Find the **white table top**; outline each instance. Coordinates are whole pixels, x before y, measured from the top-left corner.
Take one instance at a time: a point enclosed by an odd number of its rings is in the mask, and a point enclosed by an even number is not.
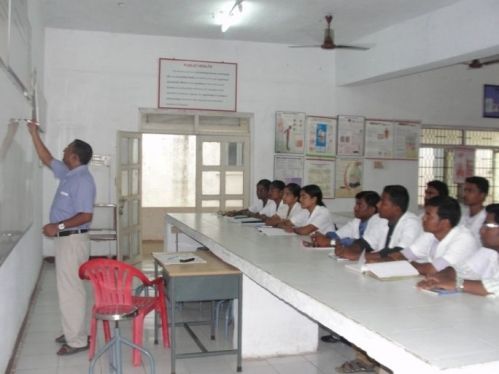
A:
[[[496,327],[499,323],[499,300],[464,294],[444,296],[432,296],[414,288],[418,278],[393,281],[382,281],[344,269],[344,264],[329,258],[326,251],[307,250],[300,245],[300,237],[279,236],[271,237],[258,232],[255,228],[228,222],[225,218],[210,214],[167,214],[167,222],[179,228],[194,239],[202,243],[223,260],[240,269],[243,273],[278,297],[318,322],[333,330],[366,351],[374,358],[397,373],[490,373],[499,372],[499,334]]]

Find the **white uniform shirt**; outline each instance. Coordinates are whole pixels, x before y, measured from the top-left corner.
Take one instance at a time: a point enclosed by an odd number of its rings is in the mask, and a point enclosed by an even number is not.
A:
[[[263,201],[259,199],[253,204],[253,205],[248,208],[249,211],[253,213],[258,213],[263,207]]]
[[[453,267],[459,272],[464,264],[481,246],[469,229],[461,225],[458,225],[450,230],[448,234],[440,241],[431,233],[426,232],[419,236],[415,242],[407,248],[403,249],[401,253],[410,261],[430,262],[438,272],[449,266]]]
[[[339,238],[345,238],[358,239],[360,238],[359,227],[361,221],[359,218],[355,218],[348,222],[335,232]],[[375,214],[368,220],[366,228],[364,232],[364,236],[367,235],[374,237],[387,225],[387,220],[380,217],[379,218],[379,214]],[[379,250],[383,248],[377,248],[374,250]]]
[[[325,234],[330,231],[334,230],[334,227],[331,215],[329,211],[325,206],[321,206],[317,205],[312,212],[306,222],[303,226],[311,225],[315,226],[320,233]]]
[[[276,214],[281,218],[286,220],[287,216],[289,209],[288,205],[287,205],[282,200],[277,208]]]
[[[472,280],[480,280],[494,277],[497,274],[499,274],[499,259],[498,252],[492,249],[482,247],[469,258],[459,270],[458,275],[462,278]]]
[[[276,212],[276,205],[274,201],[270,199],[268,199],[266,205],[258,212],[260,215],[264,215],[267,217],[272,217]]]
[[[297,227],[300,227],[305,226],[308,219],[310,215],[310,213],[307,209],[303,209],[300,204],[299,202],[295,202],[290,211],[288,206],[286,204],[287,210],[284,216],[282,216],[278,213],[281,218],[290,220],[293,225]]]
[[[483,209],[478,213],[473,216],[470,216],[469,207],[463,207],[462,214],[461,218],[460,223],[471,230],[472,234],[481,242],[479,231],[485,220],[487,214],[485,209]]]
[[[394,229],[388,247],[391,248],[397,247],[406,248],[410,246],[422,233],[422,227],[420,219],[414,214],[410,212],[405,212],[399,219]],[[383,223],[379,223],[376,230],[371,230],[365,233],[363,239],[367,241],[375,253],[384,248],[389,228],[387,219],[383,219]]]

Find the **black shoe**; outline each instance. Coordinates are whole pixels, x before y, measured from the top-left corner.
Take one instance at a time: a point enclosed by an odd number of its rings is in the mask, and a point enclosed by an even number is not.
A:
[[[329,334],[331,335],[322,336],[320,340],[326,343],[337,343],[342,341],[342,338],[339,336],[335,334]]]

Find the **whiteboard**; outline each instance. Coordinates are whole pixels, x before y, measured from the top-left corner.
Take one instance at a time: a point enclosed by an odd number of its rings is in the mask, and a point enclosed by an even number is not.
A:
[[[38,167],[33,146],[25,122],[18,123],[10,119],[25,118],[31,116],[31,109],[29,103],[8,78],[5,70],[0,70],[0,91],[3,95],[2,104],[4,109],[0,112],[0,263],[1,263],[32,223],[33,213],[33,183],[35,172]]]

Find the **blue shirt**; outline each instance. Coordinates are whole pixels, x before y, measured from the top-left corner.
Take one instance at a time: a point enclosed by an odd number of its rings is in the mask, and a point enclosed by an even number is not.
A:
[[[92,213],[96,195],[96,188],[94,180],[88,169],[88,165],[83,165],[71,170],[62,162],[54,159],[50,166],[56,178],[60,180],[58,187],[51,206],[50,215],[50,223],[57,223],[68,219],[80,213]],[[78,229],[88,229],[91,223],[89,222],[80,226],[73,228]]]

